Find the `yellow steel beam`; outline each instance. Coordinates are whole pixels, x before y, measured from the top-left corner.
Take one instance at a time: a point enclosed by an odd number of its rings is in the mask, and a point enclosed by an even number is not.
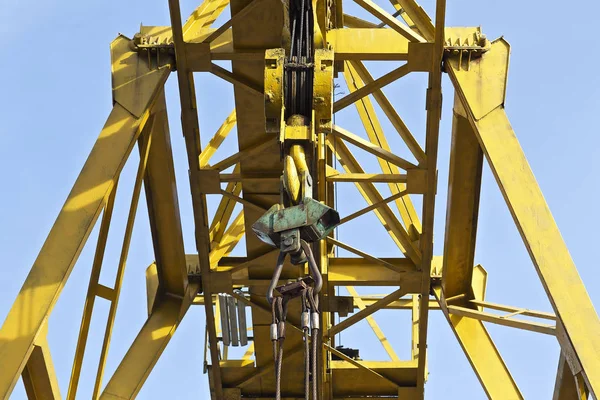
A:
[[[252,202],[243,198],[237,196],[224,190],[221,190],[221,194],[225,197],[234,200],[239,203],[255,210],[263,213],[268,210],[268,208]]]
[[[330,352],[340,358],[344,361],[349,363],[354,366],[360,368],[369,372],[375,376],[399,388],[399,385],[395,382],[378,373],[361,362],[349,357],[345,354],[334,348],[324,343],[323,346],[328,352]]]
[[[389,304],[401,297],[407,292],[404,288],[400,288],[389,294],[376,302],[370,306],[347,318],[335,325],[331,327],[327,333],[327,337],[332,337],[363,319],[377,311],[385,307]]]
[[[370,141],[387,151],[392,152],[390,147],[376,115],[375,110],[369,98],[363,98],[355,104],[361,120]],[[396,200],[396,205],[400,211],[400,215],[413,241],[418,239],[418,235],[421,229],[421,225],[417,214],[408,195]],[[344,77],[350,91],[355,92],[364,87],[364,83],[351,63],[345,63]],[[397,166],[378,158],[379,165],[384,173],[388,173],[399,174]],[[397,183],[388,185],[392,194],[396,194],[405,190],[407,185]]]
[[[405,143],[413,155],[420,165],[424,165],[426,158],[425,153],[408,128],[385,95],[379,88],[372,93],[374,98]],[[350,63],[355,70],[358,76],[367,85],[375,81],[362,62],[358,61],[351,61]]]
[[[144,107],[139,118],[135,116],[118,101],[114,106],[87,160],[70,193],[0,331],[0,357],[3,361],[3,372],[0,376],[0,398],[5,398],[10,394],[33,348],[34,340],[40,329],[44,320],[50,313],[109,195],[120,172],[149,116],[149,108],[157,97],[157,93],[169,74],[169,68],[147,69],[138,83],[139,89],[135,95],[125,96],[120,92],[122,102],[128,106],[128,99],[134,99],[139,106],[132,110],[137,112]],[[113,65],[113,74],[119,74],[130,62],[137,63],[140,72],[145,68],[143,59],[138,61],[136,56],[134,60],[128,59],[128,63],[122,63],[117,67]],[[132,55],[122,54],[117,57],[126,59]],[[133,86],[125,84],[123,88]],[[134,75],[133,81],[139,75]]]
[[[421,261],[420,254],[413,243],[408,233],[400,223],[391,209],[387,204],[383,204],[374,211],[388,232],[392,237],[401,250],[417,264]],[[342,141],[333,136],[328,137],[328,145],[336,155],[345,170],[350,173],[364,173],[360,165],[346,146]],[[381,203],[383,199],[379,192],[372,183],[356,183],[358,189],[368,203],[368,204]]]
[[[241,210],[230,226],[229,226],[218,244],[212,248],[209,256],[211,264],[211,268],[216,268],[220,259],[231,253],[231,252],[244,235],[245,231],[244,215],[244,211]]]
[[[209,229],[211,248],[220,243],[236,205],[235,201],[229,197],[223,196],[215,213]],[[242,184],[238,182],[229,182],[225,190],[225,191],[235,196],[239,196],[242,189]],[[239,172],[239,164],[234,169],[234,173]]]
[[[187,53],[184,44],[180,5],[178,0],[169,0],[169,7],[177,65],[177,72],[182,118],[182,128],[185,139],[189,170],[190,187],[192,196],[192,206],[194,215],[195,233],[195,241],[202,273],[202,287],[205,300],[205,304],[212,304],[212,298],[210,277],[210,261],[209,256],[210,248],[206,197],[200,190],[198,183],[198,178],[200,167],[199,159],[201,152],[200,131],[195,97],[196,95],[193,74],[187,63]],[[217,348],[213,344],[210,348],[212,371],[212,381],[214,385],[214,393],[218,400],[223,399],[222,381]],[[210,343],[217,343],[217,338],[213,323],[207,322]],[[205,307],[206,321],[214,321],[214,312],[212,307]]]
[[[254,156],[263,152],[267,151],[270,147],[274,147],[277,142],[273,137],[267,137],[260,142],[256,144],[238,152],[220,161],[212,166],[211,168],[216,170],[223,171],[232,166],[240,162],[245,160],[249,157]]]
[[[574,376],[570,368],[565,355],[561,351],[555,384],[553,396],[552,400],[587,400],[588,394],[585,389],[581,392],[578,382],[578,377]]]
[[[204,0],[201,5],[194,10],[182,28],[184,40],[188,41],[198,36],[202,32],[211,26],[212,24],[225,9],[229,3],[229,0]]]
[[[386,204],[399,198],[406,195],[406,191],[403,191],[388,197],[379,202],[371,204],[371,205],[363,208],[355,212],[340,219],[340,223],[338,226],[343,224],[358,217],[378,208],[382,205]]]
[[[409,26],[421,35],[425,39],[430,42],[434,41],[435,37],[435,28],[430,18],[423,8],[414,0],[391,0],[392,4],[397,11],[402,10],[401,16]]]
[[[382,259],[373,256],[369,254],[346,244],[335,239],[331,237],[327,237],[326,240],[331,244],[340,248],[344,249],[361,257],[373,263],[382,265],[395,272],[403,272],[402,268]]]
[[[331,364],[333,390],[336,395],[334,399],[351,399],[355,400],[368,398],[382,400],[384,396],[388,398],[414,400],[418,398],[416,391],[416,362],[411,360],[398,362],[388,361],[358,361],[364,368],[354,365],[345,359],[340,360],[332,360]],[[375,381],[373,372],[388,379]]]
[[[273,249],[250,259],[244,259],[244,261],[239,264],[231,266],[229,270],[230,273],[233,274],[239,271],[249,268],[252,264],[261,263],[266,259],[273,256],[278,253],[278,249]]]
[[[326,181],[329,182],[346,182],[355,183],[360,182],[383,183],[406,183],[407,179],[406,174],[376,174],[354,173],[349,173],[345,174],[341,173],[334,173],[327,176]],[[381,203],[385,205],[385,202]]]
[[[347,14],[343,14],[344,25],[349,28],[378,28],[378,25],[355,16]],[[328,34],[327,38],[330,39],[330,34],[335,30],[331,30]]]
[[[22,373],[22,377],[26,393],[29,400],[61,400],[60,392],[47,339],[47,321],[45,327],[35,341],[34,347]]]
[[[564,351],[572,352],[581,368],[587,385],[591,393],[597,396],[600,392],[600,321],[563,240],[504,110],[504,98],[510,45],[502,39],[493,42],[489,51],[467,71],[458,69],[458,60],[450,59],[448,71],[467,112],[468,117],[532,260],[559,321],[565,333],[558,339]]]
[[[419,301],[418,296],[413,294],[406,298],[402,298],[389,304],[385,309],[409,310],[413,311],[416,307],[418,310],[418,305]],[[378,296],[374,297],[370,296],[361,296],[361,300],[368,306],[372,305],[372,304],[383,296]],[[440,310],[440,306],[435,299],[430,299],[429,302],[430,303],[429,308],[431,310]],[[413,320],[418,322],[418,312],[416,316]],[[417,344],[418,336],[414,342],[414,343]],[[415,301],[418,304],[415,307]],[[412,298],[416,296],[416,300]]]
[[[424,397],[424,388],[427,370],[426,352],[427,348],[428,315],[429,297],[431,289],[430,279],[433,255],[433,240],[437,166],[438,143],[440,122],[442,114],[442,73],[441,68],[444,49],[446,0],[436,0],[435,38],[434,49],[429,76],[426,103],[427,114],[426,121],[426,141],[425,150],[427,157],[426,167],[427,171],[427,189],[423,197],[422,218],[423,226],[419,243],[422,256],[421,269],[423,273],[421,284],[421,299],[419,321],[419,347],[417,386],[420,396]]]
[[[333,285],[374,286],[402,286],[409,293],[419,293],[421,272],[417,270],[413,262],[405,258],[386,258],[378,259],[360,251],[361,254],[372,258],[347,258],[329,257],[328,280]],[[229,285],[225,291],[232,291],[232,285],[257,286],[268,286],[271,277],[259,278],[247,278],[245,274],[234,275],[244,269],[264,266],[265,260],[274,261],[275,252],[269,252],[250,260],[243,259],[240,263],[233,261],[235,257],[223,259],[224,264],[218,266],[215,272],[220,277],[225,277],[224,272],[231,278],[230,282],[221,282],[219,287],[224,288]],[[189,268],[194,271],[199,269],[197,256],[188,255]],[[282,278],[279,284],[286,284],[286,279]]]
[[[244,8],[233,15],[229,20],[222,24],[219,28],[214,31],[210,33],[210,35],[203,40],[203,43],[209,43],[216,39],[227,30],[233,26],[236,22],[242,20],[252,12],[263,0],[251,0],[251,2],[244,7]]]
[[[418,34],[413,31],[409,28],[402,24],[395,18],[390,14],[376,4],[370,0],[354,0],[357,4],[376,17],[406,38],[412,42],[425,42],[426,40]]]
[[[205,168],[213,155],[215,153],[236,124],[236,113],[234,109],[226,119],[208,143],[206,147],[202,150],[199,161],[200,168]]]
[[[147,313],[149,316],[157,303],[157,299],[159,294],[159,284],[158,271],[156,263],[151,263],[146,269],[145,273],[146,283],[147,305]]]
[[[464,307],[451,305],[447,305],[448,312],[452,315],[456,315],[476,319],[483,321],[530,331],[556,336],[556,327],[552,325],[529,321],[511,318],[506,315],[501,316]]]
[[[365,318],[386,352],[392,361],[400,361],[400,360],[393,348],[385,336],[383,332],[371,314]],[[350,294],[353,298],[354,302],[361,311],[367,308],[366,304],[362,300],[356,291],[354,287],[350,286],[346,286],[346,289]]]
[[[487,308],[501,311],[505,311],[514,315],[521,315],[539,318],[543,319],[547,319],[555,321],[556,317],[554,314],[546,312],[532,310],[528,309],[509,306],[495,303],[491,303],[486,301],[476,300],[470,300],[470,303],[483,308]]]
[[[410,310],[412,311],[415,306],[415,301],[418,303],[419,301],[417,297],[417,300],[413,300],[413,294],[408,297],[401,298],[391,303],[382,309],[399,310]],[[381,299],[385,295],[359,295],[361,301],[368,307],[372,305],[377,301]],[[440,310],[439,303],[434,299],[430,299],[429,310]],[[204,301],[201,295],[194,299],[193,305],[204,305]],[[355,306],[355,310],[359,307]]]
[[[416,293],[411,296],[412,303],[411,312],[411,356],[413,360],[418,360],[419,348],[419,308],[420,302],[419,297]]]
[[[279,149],[275,135],[265,133],[264,98],[262,90],[264,78],[264,49],[281,48],[284,9],[283,2],[276,0],[268,0],[260,3],[247,17],[242,19],[232,27],[232,40],[234,48],[241,52],[247,51],[262,53],[260,59],[234,59],[231,64],[231,73],[237,82],[232,79],[235,98],[239,153],[252,156],[239,159],[241,171],[244,175],[263,173],[272,176],[282,171]],[[250,225],[273,204],[279,201],[279,182],[271,181],[263,182],[243,181],[243,197],[245,232],[252,232]],[[272,364],[272,348],[269,340],[259,342],[255,340],[255,359],[258,366]],[[246,250],[248,257],[255,257],[271,249],[254,235],[248,234],[246,238]],[[269,279],[273,270],[263,263],[250,265],[247,271],[249,279]],[[234,16],[246,7],[252,0],[231,0],[231,15]],[[272,378],[265,377],[261,382],[261,390],[271,392],[274,387]],[[264,316],[252,308],[252,322],[257,329],[256,321],[260,318],[269,317],[270,313]],[[250,292],[262,297],[264,291],[260,288],[249,287]],[[260,87],[250,90],[242,82],[241,78]],[[265,146],[255,153],[251,153],[252,147],[266,142]],[[259,332],[255,329],[255,337],[261,336]],[[289,338],[286,343],[292,345],[293,341]],[[240,199],[236,195],[229,198]]]
[[[370,24],[365,21],[359,22],[357,18],[356,23],[364,26],[341,29],[336,29],[330,30],[327,34],[327,40],[334,50],[336,60],[386,60],[409,61],[409,45],[410,41],[391,29],[368,28],[363,24]]]
[[[243,182],[254,181],[255,183],[260,182],[265,182],[274,183],[275,181],[279,182],[281,175],[277,176],[269,176],[265,174],[243,174],[233,172],[235,173],[220,173],[219,178],[220,182]]]
[[[333,106],[334,113],[340,111],[346,107],[367,96],[389,84],[397,80],[411,72],[410,64],[405,64],[359,88],[354,89],[351,93],[336,101]]]
[[[67,395],[67,400],[73,400],[76,396],[85,351],[90,327],[91,319],[96,298],[98,291],[99,279],[106,246],[107,239],[116,195],[116,181],[115,188],[111,191],[106,205],[104,209],[95,252],[83,313],[73,364]]]
[[[257,95],[262,95],[264,90],[262,81],[258,82],[250,79],[243,75],[231,72],[220,66],[216,64],[212,63],[209,72],[234,85],[252,94]]]
[[[440,285],[435,285],[433,290],[443,312],[473,369],[477,376],[485,392],[490,399],[523,399],[523,397],[489,334],[482,321],[450,314],[445,306],[445,299]]]
[[[190,284],[187,288],[186,293],[182,299],[171,296],[166,296],[162,298],[148,318],[104,389],[100,398],[104,400],[131,399],[135,398],[173,335],[178,325],[184,316],[199,288],[198,284]]]
[[[254,342],[251,342],[248,347],[246,351],[242,357],[243,360],[247,360],[250,361],[253,356],[254,352]]]
[[[452,137],[448,186],[448,195],[446,215],[446,230],[444,244],[444,252],[442,278],[442,285],[445,296],[450,297],[469,293],[473,271],[481,179],[483,162],[483,153],[468,121],[465,116],[460,100],[456,96],[455,100],[452,130]]]
[[[417,166],[410,162],[396,155],[389,150],[373,143],[372,141],[368,141],[353,133],[348,131],[337,125],[334,125],[331,134],[335,135],[348,142],[380,158],[406,170],[417,168]],[[394,175],[398,173],[393,170]],[[357,93],[358,91],[353,92]]]
[[[161,288],[164,292],[178,296],[183,296],[187,283],[187,273],[182,229],[179,212],[179,205],[168,123],[165,97],[162,91],[156,104],[152,110],[152,119],[148,133],[152,138],[152,145],[149,150],[146,172],[144,178],[144,186],[156,261]],[[140,157],[143,157],[142,151],[144,147],[140,146]]]

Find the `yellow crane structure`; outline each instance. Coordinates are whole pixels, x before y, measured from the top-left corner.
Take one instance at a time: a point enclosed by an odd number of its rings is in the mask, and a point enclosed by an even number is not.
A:
[[[393,15],[372,0],[353,0],[381,23],[374,23],[344,12],[343,0],[204,0],[183,23],[178,0],[168,0],[172,26],[142,26],[133,39],[120,35],[111,44],[113,108],[0,331],[0,397],[7,399],[21,376],[30,399],[60,399],[46,337],[48,318],[93,228],[99,223],[99,235],[66,399],[76,398],[95,299],[104,298],[110,305],[93,394],[93,399],[134,399],[192,304],[202,305],[206,313],[207,370],[213,399],[423,399],[427,377],[427,340],[429,311],[442,312],[489,399],[521,399],[522,395],[483,323],[493,323],[556,337],[561,349],[553,399],[570,400],[600,396],[600,322],[504,110],[510,47],[506,39],[489,40],[479,27],[445,27],[446,0],[436,0],[434,21],[414,0],[390,0],[396,11]],[[474,259],[483,160],[488,162],[555,313],[542,312],[485,301],[487,273]],[[145,190],[155,256],[146,271],[148,318],[112,376],[103,376],[141,189]],[[185,254],[163,86],[172,72],[177,76],[193,209],[197,254]],[[140,157],[115,283],[111,288],[99,282],[120,172],[137,143]],[[438,142],[444,72],[455,88],[444,248],[442,255],[433,255],[433,233],[437,180]],[[235,108],[203,149],[201,144],[194,76],[198,72],[210,73],[234,85]],[[414,73],[427,73],[425,145],[420,145],[382,90],[386,85]],[[373,212],[403,255],[386,259],[338,240],[334,228]],[[374,330],[392,360],[374,361],[337,346],[335,335],[365,319]],[[412,313],[411,359],[400,359],[371,316],[380,309]],[[368,206],[337,218],[335,185],[353,182]],[[411,157],[400,157],[382,130],[373,100],[407,148]],[[346,129],[343,120],[333,114],[354,105],[367,134],[367,139]],[[275,317],[277,301],[264,296],[270,284],[278,285],[277,300],[297,290],[286,317]],[[239,151],[215,162],[212,158],[235,125]],[[365,61],[391,62],[395,68],[375,79],[367,68]],[[353,154],[358,151],[376,156],[380,171],[368,171]],[[228,358],[228,345],[242,342],[250,345],[241,360]],[[387,295],[362,295],[355,289],[364,286],[393,287]],[[272,273],[285,246],[296,246],[278,276]],[[208,218],[206,195],[222,196],[213,219]],[[335,99],[334,76],[344,78],[350,93]],[[246,257],[229,256],[241,240],[246,244]],[[212,24],[228,8],[231,18],[216,28]],[[285,351],[278,364],[272,348],[279,343]],[[392,196],[384,197],[376,184],[387,184]],[[422,198],[422,210],[417,210],[410,199]],[[355,257],[339,257],[336,248],[352,253]],[[318,319],[304,320],[307,306]],[[251,313],[251,325],[244,329],[246,309]],[[336,287],[347,287],[348,297],[336,293]],[[318,306],[304,300],[314,292]],[[230,71],[218,62],[231,61]],[[320,294],[313,282],[322,279]]]

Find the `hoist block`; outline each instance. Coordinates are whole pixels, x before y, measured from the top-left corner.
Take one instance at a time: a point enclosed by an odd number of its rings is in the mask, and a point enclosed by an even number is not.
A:
[[[262,241],[274,247],[280,247],[281,233],[289,230],[298,228],[302,239],[310,243],[323,239],[339,224],[340,220],[339,215],[337,211],[311,198],[306,197],[301,205],[284,208],[280,205],[276,204],[269,209],[262,217],[258,219],[252,227],[253,230]]]

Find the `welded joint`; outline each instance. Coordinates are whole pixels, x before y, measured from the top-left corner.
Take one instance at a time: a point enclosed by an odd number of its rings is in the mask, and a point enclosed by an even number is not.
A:
[[[200,193],[205,194],[221,194],[221,186],[220,171],[216,169],[201,169],[196,171],[197,185]]]
[[[226,293],[231,294],[233,291],[233,285],[231,273],[228,271],[210,271],[210,291],[213,293]]]
[[[354,302],[354,298],[351,296],[329,296],[325,296],[327,301],[324,302],[323,312],[336,313],[341,317],[347,317],[347,315],[354,312],[355,307]]]
[[[185,43],[185,47],[186,55],[188,59],[188,63],[194,65],[194,72],[208,72],[212,71],[213,67],[212,61],[213,61],[211,52],[210,43],[195,43],[191,44]]]
[[[406,189],[408,194],[423,194],[427,193],[428,189],[427,184],[427,177],[428,171],[425,169],[407,169],[407,180]],[[436,194],[437,192],[437,173],[436,175]]]

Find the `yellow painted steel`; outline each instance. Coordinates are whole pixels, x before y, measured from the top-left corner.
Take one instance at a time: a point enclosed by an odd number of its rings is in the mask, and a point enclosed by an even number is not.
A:
[[[447,309],[450,314],[479,320],[521,329],[556,336],[556,329],[555,325],[529,321],[513,318],[511,318],[511,314],[505,315],[496,315],[491,313],[474,310],[464,307],[452,305],[446,305]]]
[[[227,229],[219,243],[211,248],[210,255],[209,255],[212,268],[216,268],[220,259],[230,254],[240,240],[243,236],[245,232],[244,215],[244,211],[242,210]]]
[[[420,254],[413,243],[408,233],[393,213],[390,207],[386,204],[382,204],[379,208],[374,211],[387,229],[391,237],[395,241],[399,248],[417,264],[420,264]],[[345,144],[334,136],[328,138],[328,144],[331,150],[335,153],[343,167],[349,173],[364,173],[360,165]],[[372,183],[357,183],[357,187],[365,199],[370,204],[383,202],[383,198]]]
[[[482,56],[482,60],[469,70],[458,69],[458,60],[451,61],[449,72],[467,112],[468,118],[504,197],[556,314],[565,332],[559,339],[560,344],[568,351],[574,352],[590,392],[595,395],[600,392],[600,321],[547,205],[504,111],[504,102],[509,52],[509,44],[502,39],[493,42],[490,50]],[[483,83],[482,76],[486,77],[486,96],[481,97]]]
[[[146,72],[138,71],[140,77],[145,76],[140,86],[147,89],[138,91],[135,96],[114,95],[127,106],[131,106],[128,102],[134,99],[137,105],[132,110],[141,110],[140,104],[145,104],[140,116],[136,117],[117,101],[114,106],[103,129],[70,193],[19,294],[0,331],[0,357],[3,361],[3,370],[0,376],[0,397],[8,397],[33,349],[34,341],[45,319],[50,313],[105,203],[124,164],[149,116],[149,108],[156,100],[158,91],[169,74],[168,68],[150,70],[146,65]],[[136,68],[143,69],[144,65],[142,60]],[[120,71],[114,70],[113,75],[119,75]],[[123,63],[121,68],[126,69],[128,64]],[[22,318],[27,313],[26,323]]]
[[[385,152],[390,152],[390,147],[375,113],[374,108],[369,98],[363,98],[355,104],[363,125],[372,144],[381,147]],[[401,216],[412,241],[416,240],[421,230],[421,224],[409,196],[404,196],[395,201]],[[347,84],[351,92],[355,93],[366,87],[356,71],[350,63],[346,63],[346,68],[344,75]],[[381,158],[377,158],[383,172],[391,174],[399,174],[398,166],[405,169],[416,168],[412,163],[393,164]],[[394,194],[398,194],[405,189],[405,185],[401,184],[389,184],[390,191]]]
[[[381,329],[374,319],[372,315],[366,317],[367,322],[375,334],[385,350],[388,355],[392,361],[400,361],[400,360],[396,353]],[[356,291],[353,286],[346,286],[346,288],[354,300],[354,302],[360,310],[366,309],[366,306]]]
[[[211,158],[220,146],[231,131],[235,125],[236,121],[236,117],[235,110],[233,110],[211,139],[205,148],[201,153],[199,162],[201,168],[205,168],[208,164]]]
[[[424,163],[427,157],[425,153],[393,106],[388,99],[380,89],[377,89],[372,92],[373,97],[381,108],[384,113],[401,137],[420,165]],[[369,84],[375,80],[361,61],[351,62],[351,63],[360,78],[365,84]]]
[[[504,399],[524,399],[489,334],[482,321],[450,314],[446,309],[441,286],[433,286],[434,292],[454,333],[487,395],[491,399],[499,398]]]
[[[133,192],[126,225],[114,286],[108,290],[111,294],[110,299],[111,303],[107,319],[103,342],[100,355],[95,384],[93,391],[92,398],[97,399],[101,389],[103,376],[115,319],[126,265],[128,257],[132,234],[140,196],[142,187],[143,178],[146,173],[146,168],[149,154],[152,143],[152,129],[142,131],[147,134],[139,138],[139,142],[142,149]]]
[[[428,309],[429,303],[428,299],[431,292],[431,284],[430,280],[433,256],[433,240],[435,203],[438,144],[439,130],[442,113],[442,62],[444,49],[446,0],[438,0],[436,4],[435,21],[435,39],[429,72],[426,102],[426,137],[425,150],[427,157],[426,165],[427,175],[426,191],[423,196],[422,217],[422,228],[419,240],[419,249],[421,253],[422,263],[416,265],[422,270],[421,285],[421,302],[419,308],[419,340],[420,348],[418,361],[417,389],[420,396],[424,396],[424,387],[427,379],[426,360],[428,321]]]
[[[33,350],[22,373],[23,382],[28,399],[35,400],[60,400],[61,398],[58,382],[54,368],[47,339],[47,321],[35,341]]]
[[[453,116],[451,154],[449,173],[446,225],[446,232],[444,240],[444,256],[442,278],[442,285],[445,296],[450,297],[468,293],[471,286],[471,279],[473,272],[479,204],[479,197],[483,164],[483,153],[468,121],[464,113],[460,100],[456,96]]]
[[[156,307],[143,326],[101,394],[100,399],[104,400],[119,399],[130,399],[135,397],[141,388],[161,354],[173,335],[179,323],[184,316],[199,288],[197,284],[190,284],[184,298],[164,297]]]
[[[116,193],[116,183],[114,188],[111,192],[104,210],[93,263],[83,313],[74,359],[67,395],[67,399],[71,400],[75,399],[81,372],[90,326],[95,301],[97,294],[101,269],[113,210]]]
[[[421,6],[414,0],[391,0],[392,4],[397,11],[403,10],[400,14],[402,18],[410,28],[414,30],[430,42],[434,41],[435,37],[435,28],[430,18]]]
[[[571,371],[565,356],[561,351],[559,362],[553,396],[553,400],[581,400],[581,396],[579,395],[575,377]]]
[[[152,137],[152,145],[149,149],[146,171],[143,182],[151,229],[159,280],[166,293],[178,296],[182,296],[185,292],[187,285],[187,271],[185,265],[185,255],[182,229],[179,212],[179,204],[169,129],[165,96],[163,90],[151,111],[151,118],[148,128],[144,135]],[[138,146],[140,150],[140,157],[143,157],[142,151],[145,146]]]
[[[272,399],[275,385],[269,327],[272,313],[264,296],[278,253],[254,236],[250,227],[271,205],[280,202],[280,176],[295,203],[302,197],[303,174],[312,173],[315,199],[333,207],[347,199],[335,199],[335,184],[353,182],[368,206],[342,218],[342,224],[373,211],[405,257],[384,258],[338,240],[336,231],[314,246],[323,279],[319,372],[320,400],[383,398],[422,399],[428,372],[426,355],[429,310],[442,311],[489,398],[519,399],[523,398],[482,321],[556,336],[562,350],[555,386],[555,399],[583,399],[600,391],[600,323],[504,112],[509,46],[503,39],[489,43],[479,28],[445,28],[445,0],[437,0],[435,25],[415,0],[392,0],[395,16],[371,0],[354,1],[381,22],[373,23],[342,12],[342,0],[314,1],[315,37],[313,116],[309,126],[284,122],[284,61],[289,27],[283,16],[286,5],[278,0],[205,0],[183,25],[178,0],[168,0],[172,27],[142,27],[132,41],[121,35],[111,44],[114,107],[0,332],[0,398],[7,399],[21,374],[29,399],[60,398],[45,333],[48,317],[100,213],[104,210],[67,395],[68,400],[76,397],[95,299],[101,296],[111,304],[93,398],[134,399],[192,303],[205,306],[210,392],[215,400]],[[555,314],[485,301],[487,271],[473,264],[482,166],[484,156],[489,163],[552,304]],[[102,393],[102,376],[143,179],[156,260],[146,269],[148,318]],[[172,70],[177,71],[191,190],[197,255],[185,255],[163,85]],[[433,226],[437,177],[437,144],[441,114],[442,61],[456,89],[443,257],[433,257]],[[120,172],[136,142],[140,144],[140,161],[114,288],[99,284],[99,278]],[[233,84],[235,107],[202,151],[193,71],[208,72]],[[423,148],[383,92],[387,84],[413,72],[428,72],[426,142]],[[251,308],[253,337],[244,355],[237,361],[220,341],[219,305],[215,293],[227,293]],[[355,360],[336,349],[336,334],[364,320],[369,323],[392,361]],[[380,309],[411,312],[411,355],[402,361],[372,317]],[[283,377],[299,377],[304,372],[299,304],[291,302],[288,318]],[[333,113],[355,104],[367,138],[333,124]],[[403,159],[386,136],[371,96],[413,156]],[[236,126],[239,151],[211,164],[213,156]],[[382,172],[367,173],[348,145],[375,156]],[[375,79],[362,61],[406,61]],[[301,379],[285,379],[282,385],[283,399],[304,399]],[[334,74],[345,78],[350,93],[333,102]],[[286,264],[279,284],[305,275],[305,267]],[[206,193],[222,195],[212,222],[208,218]],[[394,287],[392,293],[359,295],[354,287]],[[219,27],[210,27],[229,6],[231,18]],[[424,195],[420,214],[410,201],[413,194]],[[229,256],[244,238],[246,257]],[[384,199],[375,183],[386,182],[392,195]],[[338,296],[333,289],[345,285],[351,296]],[[215,60],[231,60],[231,71],[215,64]],[[337,248],[353,253],[353,257],[337,257]],[[335,324],[334,312],[349,316]],[[519,319],[521,315],[544,320],[540,322]],[[239,202],[244,208],[233,218],[234,209]],[[344,171],[333,169],[336,158]]]
[[[222,239],[230,219],[233,213],[236,203],[233,199],[223,196],[215,213],[209,229],[211,248],[217,245]],[[242,186],[241,182],[229,182],[225,190],[225,191],[235,196],[239,196],[242,190]],[[239,173],[240,169],[238,164],[233,171],[234,174]]]

